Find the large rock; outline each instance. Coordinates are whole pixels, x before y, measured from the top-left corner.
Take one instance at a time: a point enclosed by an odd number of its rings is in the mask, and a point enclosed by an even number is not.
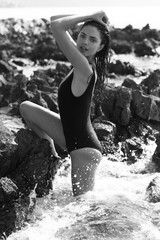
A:
[[[137,42],[135,45],[135,47],[134,51],[137,56],[147,56],[145,55],[149,56],[152,56],[157,54],[155,48],[154,50],[154,45],[152,43],[149,39],[145,39],[141,42]]]
[[[117,88],[115,104],[113,115],[113,121],[120,124],[125,126],[129,124],[131,116],[131,111],[130,106],[132,97],[132,93],[130,89],[124,87],[120,87],[118,88]]]
[[[124,54],[131,53],[132,51],[132,47],[131,43],[127,42],[129,41],[123,40],[115,40],[115,39],[111,41],[111,48],[113,49],[116,54]]]
[[[102,104],[101,102],[102,110],[103,112],[108,119],[116,123],[123,125],[128,125],[129,122],[131,117],[130,105],[132,97],[131,91],[129,88],[121,87],[114,88],[106,86],[102,94]]]
[[[128,62],[123,62],[119,60],[113,60],[113,61],[109,63],[109,73],[113,73],[121,75],[129,75],[127,74],[135,75],[137,73],[137,69],[131,64]]]
[[[136,115],[137,116],[145,120],[148,120],[150,115],[151,103],[152,101],[149,95],[146,95],[141,92],[142,91],[135,90],[133,91],[132,92],[132,103],[133,111]]]
[[[4,235],[8,236],[9,234],[22,226],[26,220],[28,215],[33,211],[34,205],[36,202],[36,197],[41,197],[49,193],[52,188],[53,180],[58,168],[62,164],[62,160],[55,158],[52,156],[49,142],[45,139],[41,139],[31,131],[24,128],[24,126],[22,122],[13,117],[5,115],[1,115],[0,118],[0,179],[0,240]],[[31,196],[34,192],[34,202],[31,201]]]
[[[151,182],[149,184],[146,190],[146,197],[149,202],[155,203],[160,202],[160,176],[156,176],[158,177],[153,178]]]
[[[141,81],[140,85],[143,90],[146,94],[153,94],[156,89],[159,88],[160,84],[160,70],[158,69],[150,73],[148,77]]]
[[[107,155],[109,153],[114,153],[116,150],[115,142],[116,126],[115,124],[107,120],[105,116],[103,116],[95,119],[92,124],[99,140],[100,140],[102,147],[102,151],[103,155]]]
[[[137,84],[134,80],[129,78],[125,78],[121,86],[122,86],[133,89],[137,90],[141,90],[141,86],[140,88],[139,84]]]
[[[152,120],[156,121],[160,123],[160,98],[158,97],[151,96],[151,103],[149,116],[149,120]]]

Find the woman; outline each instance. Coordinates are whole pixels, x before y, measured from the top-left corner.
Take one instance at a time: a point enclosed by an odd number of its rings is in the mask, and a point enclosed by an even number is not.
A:
[[[72,185],[74,197],[76,196],[92,190],[94,186],[94,177],[97,166],[102,157],[100,143],[93,129],[90,119],[90,115],[91,101],[97,78],[98,73],[98,81],[103,83],[105,75],[105,66],[109,48],[109,34],[106,24],[108,20],[103,10],[95,13],[81,16],[71,15],[55,16],[51,17],[51,26],[53,34],[60,48],[71,63],[73,67],[65,79],[61,82],[58,93],[58,100],[60,115],[33,103],[26,101],[21,104],[20,109],[21,114],[30,128],[33,130],[42,138],[48,139],[51,145],[53,155],[58,158],[58,155],[54,146],[54,141],[62,148],[67,150],[71,157],[72,171]],[[76,44],[67,31],[82,21],[84,23],[78,35]]]

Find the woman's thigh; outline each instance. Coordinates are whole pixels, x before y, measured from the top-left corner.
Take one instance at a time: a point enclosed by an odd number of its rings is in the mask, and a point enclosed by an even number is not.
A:
[[[24,119],[32,124],[34,124],[38,127],[54,140],[59,146],[65,149],[66,148],[66,144],[62,126],[60,115],[41,106],[32,102],[28,101],[24,101],[20,106],[20,110],[21,114]]]
[[[78,195],[82,194],[88,191],[92,191],[94,186],[95,174],[95,173],[100,162],[102,158],[102,154],[97,150],[92,148],[84,148],[76,150],[75,150],[70,153],[71,157],[72,165],[72,182],[73,192],[75,196]]]

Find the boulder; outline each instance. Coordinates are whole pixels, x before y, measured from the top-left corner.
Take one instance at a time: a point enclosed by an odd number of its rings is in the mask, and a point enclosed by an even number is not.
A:
[[[160,122],[160,99],[159,97],[155,97],[150,95],[151,99],[151,103],[149,115],[149,120],[151,120],[155,121]]]
[[[140,85],[145,93],[148,94],[152,94],[154,90],[155,91],[158,87],[159,89],[160,83],[160,70],[158,69],[150,73],[148,77],[141,81]]]
[[[13,67],[11,66],[6,62],[2,60],[0,60],[0,73],[9,73],[13,71]]]
[[[130,104],[131,104],[132,97],[132,93],[130,89],[124,87],[121,87],[117,88],[115,104],[114,108],[113,117],[113,121],[117,123],[125,126],[129,124],[131,116]]]
[[[0,122],[0,166],[1,164],[0,171],[0,238],[7,236],[16,229],[22,227],[28,216],[33,210],[36,197],[41,197],[49,193],[52,188],[53,179],[57,171],[62,162],[62,160],[55,158],[51,155],[51,150],[49,142],[36,136],[33,132],[27,129],[23,128],[23,124],[19,122],[18,126],[11,125],[15,117],[1,115]],[[33,203],[31,197],[32,193],[34,193],[34,201]]]
[[[149,184],[146,190],[146,199],[150,202],[155,203],[160,202],[160,177],[158,176],[154,178],[153,178],[151,182]]]
[[[124,40],[115,40],[115,39],[111,41],[111,45],[112,51],[113,49],[115,53],[118,54],[124,54],[131,53],[132,51],[132,46],[128,41]]]
[[[133,91],[132,92],[132,106],[134,114],[139,117],[145,120],[148,120],[150,115],[150,110],[152,101],[149,95],[146,95],[141,92],[142,91],[135,90]]]
[[[138,56],[153,56],[157,54],[153,44],[151,43],[153,42],[148,39],[145,39],[141,42],[137,42],[135,45],[134,53]]]
[[[121,75],[129,75],[127,74],[135,75],[137,72],[136,68],[131,64],[128,62],[123,62],[119,60],[114,60],[110,62],[109,65],[109,73],[115,73]]]
[[[113,115],[114,109],[115,104],[116,94],[117,89],[114,87],[110,87],[112,86],[105,85],[102,93],[101,103],[101,107],[104,115],[105,115],[107,119],[111,120]]]
[[[107,155],[109,153],[114,153],[116,150],[115,142],[116,126],[115,124],[107,120],[105,116],[101,116],[101,117],[96,118],[92,123],[95,131],[97,135],[99,140],[100,140],[102,148],[102,153],[103,155]]]
[[[129,78],[125,78],[121,86],[133,89],[137,90],[141,90],[141,88],[134,80]]]
[[[131,117],[130,105],[132,97],[131,90],[128,88],[123,87],[119,87],[115,88],[116,87],[111,87],[105,86],[104,90],[102,94],[102,100],[101,104],[102,110],[104,114],[109,120],[122,125],[128,125],[129,122]]]

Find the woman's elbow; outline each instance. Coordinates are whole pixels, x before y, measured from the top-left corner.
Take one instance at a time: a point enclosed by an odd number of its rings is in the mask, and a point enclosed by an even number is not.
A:
[[[51,28],[54,33],[57,28],[58,30],[58,24],[56,20],[53,20],[52,16],[51,19]]]

